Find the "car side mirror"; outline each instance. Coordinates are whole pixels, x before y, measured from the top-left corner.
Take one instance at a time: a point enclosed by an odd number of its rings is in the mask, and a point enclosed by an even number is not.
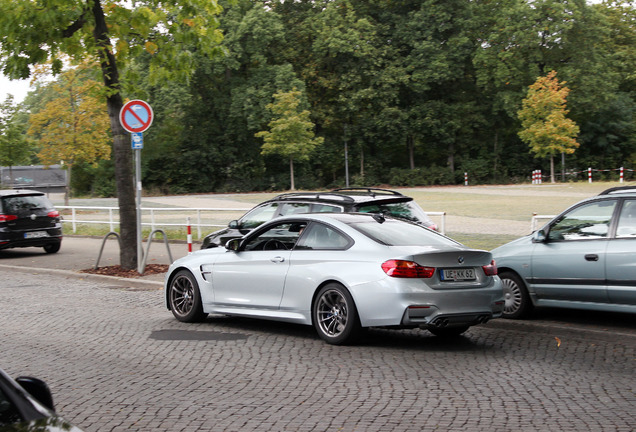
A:
[[[537,230],[539,231],[534,232],[532,236],[532,242],[535,243],[544,243],[548,240],[547,239],[545,231],[541,230]]]
[[[237,229],[239,228],[239,224],[238,220],[233,220],[228,223],[228,228],[233,229]]]
[[[55,412],[52,394],[47,384],[43,381],[39,379],[31,377],[19,377],[15,380],[21,387],[43,405],[53,411]]]
[[[237,252],[239,249],[241,241],[239,238],[235,238],[228,241],[225,245],[226,249],[232,251]]]

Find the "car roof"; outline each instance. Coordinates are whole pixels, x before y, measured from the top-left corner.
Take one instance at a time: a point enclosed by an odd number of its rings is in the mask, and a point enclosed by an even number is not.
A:
[[[4,190],[0,190],[0,197],[15,196],[26,196],[31,195],[29,196],[37,195],[42,196],[45,194],[42,192],[34,190],[22,189],[16,189],[14,190],[10,189],[6,189]]]
[[[622,186],[610,188],[600,193],[599,196],[607,195],[611,195],[626,194],[636,195],[636,185],[631,185],[633,186]]]
[[[369,222],[370,220],[374,220],[379,223],[382,223],[388,220],[402,223],[411,224],[411,222],[396,218],[375,213],[300,213],[298,214],[283,216],[273,219],[269,223],[276,221],[289,220],[325,221],[326,222],[334,220],[346,224],[361,222]]]
[[[266,202],[291,201],[300,201],[315,202],[337,204],[354,204],[370,202],[392,203],[412,201],[412,198],[392,190],[376,188],[341,188],[326,192],[306,192],[286,193],[277,196]]]

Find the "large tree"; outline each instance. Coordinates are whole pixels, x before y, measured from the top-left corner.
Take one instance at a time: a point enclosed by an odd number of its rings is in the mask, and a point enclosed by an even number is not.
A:
[[[63,65],[62,59],[66,54],[73,62],[95,57],[99,60],[104,84],[107,90],[107,104],[113,141],[113,149],[120,216],[120,231],[122,246],[120,257],[122,267],[133,270],[138,264],[135,193],[132,169],[132,152],[128,136],[120,124],[118,117],[123,104],[122,90],[127,90],[131,95],[136,83],[135,68],[126,67],[139,56],[149,56],[150,79],[156,82],[173,77],[184,79],[191,74],[194,64],[194,52],[215,54],[223,35],[217,29],[217,15],[221,12],[216,0],[140,0],[132,2],[125,0],[0,0],[0,66],[4,74],[12,78],[27,78],[30,74],[30,66],[51,61],[54,73],[61,72]]]
[[[10,170],[10,182],[8,186],[11,186],[13,181],[13,175],[11,171],[13,166],[28,162],[32,149],[26,137],[26,128],[18,121],[17,116],[18,108],[13,100],[13,96],[9,95],[5,101],[0,106],[0,166],[9,166]],[[5,179],[2,179],[3,184]]]
[[[91,68],[83,66],[65,71],[56,82],[51,84],[52,91],[58,96],[46,103],[40,111],[31,115],[29,133],[33,135],[41,147],[38,156],[41,162],[47,165],[63,162],[67,172],[65,199],[65,205],[69,205],[71,178],[73,166],[78,162],[94,164],[101,159],[109,159],[111,151],[110,145],[109,121],[104,102],[104,96],[99,83],[90,78]]]
[[[527,97],[523,101],[522,108],[518,114],[523,128],[519,133],[520,138],[530,146],[530,150],[538,157],[550,157],[551,182],[555,183],[554,170],[554,157],[560,154],[572,154],[579,145],[575,138],[579,132],[579,128],[576,123],[567,117],[566,101],[569,91],[564,82],[558,82],[555,71],[551,71],[547,76],[538,78],[536,82],[530,86]]]
[[[323,137],[314,137],[314,124],[310,121],[310,111],[299,109],[301,92],[294,89],[289,92],[279,92],[274,95],[275,102],[267,105],[268,109],[272,111],[274,117],[269,123],[269,130],[258,132],[255,136],[263,138],[264,142],[262,149],[262,154],[274,154],[279,155],[289,160],[291,190],[295,190],[294,173],[294,161],[308,160],[312,152],[323,142]]]

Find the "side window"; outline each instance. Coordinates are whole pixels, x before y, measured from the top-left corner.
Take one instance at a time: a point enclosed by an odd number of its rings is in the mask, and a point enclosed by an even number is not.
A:
[[[548,240],[582,240],[600,238],[605,238],[608,236],[610,221],[616,205],[616,200],[607,200],[590,203],[580,206],[576,208],[564,215],[551,226],[548,236]]]
[[[616,237],[621,238],[630,238],[636,237],[636,200],[625,200],[623,204],[617,226]]]
[[[247,214],[241,218],[240,223],[240,228],[245,229],[253,229],[270,220],[273,218],[278,208],[278,203],[270,203],[256,208],[252,210]]]
[[[340,207],[326,204],[314,204],[312,205],[312,209],[311,211],[315,213],[342,213],[343,211],[344,210]]]
[[[307,203],[283,203],[280,214],[282,216],[296,214],[305,213],[309,213],[311,204]]]
[[[307,224],[295,222],[291,223],[288,222],[275,225],[254,237],[250,238],[244,247],[244,250],[249,251],[272,250],[291,250],[294,246]]]
[[[350,239],[334,229],[325,225],[318,223],[312,223],[307,229],[305,234],[298,243],[297,249],[310,250],[323,250],[344,249],[351,243]]]

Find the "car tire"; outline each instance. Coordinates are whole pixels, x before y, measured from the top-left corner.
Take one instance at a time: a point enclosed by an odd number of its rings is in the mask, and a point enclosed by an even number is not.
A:
[[[184,322],[197,322],[203,320],[208,315],[203,312],[201,297],[198,284],[192,273],[187,270],[180,270],[171,280],[168,290],[168,301],[170,309],[177,320]]]
[[[469,326],[458,326],[456,327],[432,328],[427,329],[434,335],[440,337],[456,337],[461,335],[469,329]]]
[[[43,247],[44,251],[47,253],[56,253],[60,250],[61,246],[61,242],[56,242],[58,243],[51,243],[44,246]]]
[[[337,345],[342,345],[354,342],[359,336],[361,332],[361,327],[356,307],[351,295],[345,287],[337,283],[330,283],[321,288],[317,295],[312,308],[312,320],[315,328],[320,338],[330,344]]]
[[[504,293],[504,302],[503,318],[518,319],[528,316],[533,309],[533,305],[524,282],[522,280],[516,273],[505,271],[498,274],[501,280]]]

